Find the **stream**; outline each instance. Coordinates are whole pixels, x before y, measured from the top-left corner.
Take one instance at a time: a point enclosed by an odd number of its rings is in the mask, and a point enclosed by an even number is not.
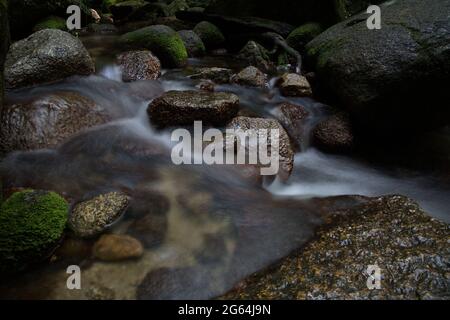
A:
[[[188,68],[181,70],[165,70],[158,81],[121,82],[120,68],[113,61],[119,50],[113,46],[115,36],[90,36],[81,39],[96,60],[97,74],[87,77],[73,77],[59,83],[11,92],[7,96],[7,101],[18,101],[59,91],[74,91],[93,100],[112,114],[114,121],[86,131],[70,139],[57,149],[15,153],[5,159],[1,165],[14,179],[14,184],[58,191],[78,202],[100,193],[119,189],[132,195],[133,202],[127,213],[112,228],[110,232],[132,234],[144,244],[145,252],[142,259],[115,263],[100,262],[91,258],[88,253],[93,241],[74,239],[69,235],[55,255],[56,260],[0,285],[0,296],[11,298],[72,299],[114,298],[119,299],[188,299],[213,298],[222,295],[247,276],[272,264],[303,245],[313,237],[315,228],[322,224],[324,211],[353,205],[360,201],[344,195],[378,196],[389,194],[402,194],[412,198],[434,217],[450,223],[449,179],[433,172],[389,164],[358,155],[328,155],[310,146],[308,131],[305,136],[301,152],[296,154],[293,174],[287,182],[275,180],[260,187],[233,167],[197,166],[174,166],[170,159],[170,130],[158,131],[150,125],[146,111],[149,102],[166,91],[195,89],[198,82],[186,76],[190,69],[197,67],[226,67],[238,70],[243,66],[225,55],[189,60]],[[330,114],[330,107],[308,98],[285,98],[274,88],[274,78],[267,89],[248,88],[236,85],[218,85],[216,91],[233,92],[239,96],[242,110],[261,117],[272,117],[275,106],[284,101],[301,104],[310,112],[307,129]],[[80,265],[82,272],[82,290],[66,290],[66,267],[71,264]],[[334,199],[321,206],[320,197]]]

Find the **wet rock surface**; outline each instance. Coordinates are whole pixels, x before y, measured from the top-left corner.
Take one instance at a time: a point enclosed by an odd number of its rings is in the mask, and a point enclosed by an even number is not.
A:
[[[312,96],[312,90],[308,80],[303,76],[292,73],[284,74],[280,79],[278,84],[281,92],[284,96],[291,97],[308,97]]]
[[[19,101],[16,103],[6,105],[3,110],[1,117],[0,136],[1,138],[0,149],[1,153],[6,153],[17,150],[29,150],[55,147],[70,137],[88,128],[110,121],[112,117],[102,108],[90,99],[82,96],[77,93],[65,91],[67,92],[59,92],[45,96],[34,98],[29,101]]]
[[[277,120],[273,119],[256,118],[242,117],[241,116],[233,119],[226,127],[231,129],[252,130],[257,130],[262,129],[269,130],[268,135],[270,138],[270,130],[274,129],[279,131],[279,141],[280,171],[279,176],[283,179],[287,179],[291,173],[293,169],[294,157],[294,153],[290,141],[289,137],[285,130]],[[267,148],[269,153],[271,149],[271,142],[269,137]]]
[[[103,232],[122,215],[127,208],[130,201],[129,197],[124,194],[117,192],[111,192],[111,193],[100,195],[92,199],[76,204],[72,209],[68,223],[72,231],[78,236],[83,238],[87,238],[95,236]]]
[[[277,106],[274,112],[275,116],[285,129],[289,135],[294,144],[297,149],[300,149],[301,145],[308,138],[306,137],[307,131],[306,123],[310,113],[301,105],[297,105],[287,102],[285,102]]]
[[[122,80],[126,82],[141,80],[155,80],[160,76],[161,72],[161,64],[158,58],[149,51],[132,51],[123,53],[118,56],[118,61],[121,67],[122,73]]]
[[[319,148],[324,151],[338,153],[351,151],[355,146],[355,140],[351,123],[348,115],[344,113],[340,113],[332,116],[329,118],[319,123],[313,130],[313,143]]]
[[[5,64],[5,82],[6,88],[15,88],[28,86],[60,80],[73,75],[88,75],[94,73],[94,63],[80,40],[68,33],[60,30],[52,29],[46,29],[37,32],[25,39],[16,42],[12,44],[8,53]]]
[[[232,78],[232,82],[242,85],[246,86],[261,87],[265,87],[267,84],[267,77],[265,74],[255,67],[251,66],[249,66],[241,71]]]
[[[254,275],[239,285],[236,289],[225,296],[229,299],[412,299],[449,299],[449,243],[450,229],[449,225],[431,218],[413,200],[400,196],[387,196],[374,199],[353,209],[338,211],[328,217],[329,226],[320,229],[315,240],[270,269]],[[381,290],[369,290],[367,286],[368,275],[366,271],[370,265],[377,265],[381,270]]]
[[[214,83],[223,84],[229,83],[231,78],[233,74],[232,70],[227,68],[211,67],[206,67],[204,68],[196,69],[194,74],[190,76],[193,79],[210,80],[216,82]]]
[[[225,38],[221,31],[212,23],[205,21],[201,21],[203,22],[198,23],[193,30],[201,39],[208,50],[215,49],[219,48],[225,44]]]
[[[212,93],[208,92],[186,91],[169,91],[161,97],[156,99],[149,105],[148,112],[152,123],[161,126],[170,126],[186,124],[193,124],[194,121],[199,120],[209,123],[221,125],[225,124],[237,114],[239,106],[239,97],[230,93],[216,92]]]
[[[93,253],[94,257],[100,260],[112,262],[116,261],[120,261],[139,258],[143,255],[144,248],[140,242],[134,238],[127,235],[122,235],[106,234],[101,236],[99,240],[95,243],[93,249]]]

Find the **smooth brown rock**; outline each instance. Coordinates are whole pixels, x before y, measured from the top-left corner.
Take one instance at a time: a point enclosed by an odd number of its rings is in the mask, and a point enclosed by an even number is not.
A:
[[[95,244],[93,248],[93,253],[96,258],[100,260],[107,261],[119,261],[138,258],[142,256],[144,251],[142,244],[138,240],[127,235],[106,234],[101,236],[100,238]]]

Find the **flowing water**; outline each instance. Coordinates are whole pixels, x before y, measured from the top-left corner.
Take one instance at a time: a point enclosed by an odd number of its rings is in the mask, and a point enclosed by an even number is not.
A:
[[[120,71],[113,58],[117,51],[112,45],[114,38],[85,38],[85,43],[96,59],[98,74],[90,77],[74,77],[58,83],[9,93],[7,99],[13,101],[46,95],[58,91],[75,91],[91,99],[109,111],[114,120],[107,124],[90,129],[68,140],[57,149],[14,153],[2,161],[1,170],[15,185],[53,190],[63,193],[75,202],[112,190],[121,190],[133,196],[132,206],[110,232],[135,236],[145,245],[145,253],[141,259],[126,262],[110,263],[96,261],[89,256],[92,241],[75,239],[68,235],[50,263],[36,268],[0,286],[0,296],[12,298],[74,299],[113,298],[133,299],[170,298],[211,298],[224,293],[246,276],[267,266],[300,247],[313,236],[315,228],[321,224],[324,212],[358,203],[357,199],[336,197],[324,207],[310,199],[350,195],[377,196],[387,194],[403,194],[414,198],[431,214],[445,221],[450,221],[447,208],[450,204],[449,185],[444,178],[428,172],[402,169],[391,165],[379,165],[361,157],[325,155],[309,145],[309,134],[305,135],[301,152],[296,155],[294,172],[287,183],[275,181],[262,187],[235,167],[173,166],[170,159],[170,131],[158,131],[150,125],[146,111],[149,102],[165,91],[195,89],[197,82],[186,77],[187,70],[165,70],[159,81],[143,81],[122,84]],[[286,99],[273,87],[274,79],[268,89],[258,89],[229,85],[217,86],[216,90],[236,93],[240,98],[241,106],[247,113],[271,118],[275,105],[287,100],[305,106],[311,114],[306,127],[310,128],[329,113],[329,108],[311,99]],[[82,290],[66,290],[66,267],[71,264],[81,265],[82,273]],[[224,66],[239,69],[240,65],[227,57],[211,57],[198,60],[190,60],[188,69],[197,66]]]

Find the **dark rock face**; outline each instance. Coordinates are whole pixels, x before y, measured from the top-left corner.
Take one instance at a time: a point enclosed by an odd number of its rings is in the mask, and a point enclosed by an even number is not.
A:
[[[201,39],[207,49],[215,49],[219,48],[225,44],[225,38],[221,31],[212,23],[206,21],[202,21],[195,26],[194,31]]]
[[[148,112],[152,123],[161,126],[170,126],[188,124],[192,124],[197,120],[219,125],[223,125],[233,118],[237,114],[239,107],[239,99],[235,94],[219,92],[219,93],[188,91],[169,91],[161,97],[157,98],[149,105]]]
[[[178,32],[178,33],[183,41],[184,44],[188,53],[189,57],[199,57],[205,55],[206,50],[202,40],[201,39],[194,31],[190,30],[182,30]]]
[[[346,114],[341,113],[341,114],[334,115],[318,124],[313,131],[313,141],[315,146],[326,152],[338,153],[345,152],[352,150],[355,144],[353,130],[349,118]]]
[[[149,51],[132,51],[123,53],[118,56],[118,61],[121,67],[122,73],[122,80],[126,82],[136,81],[141,80],[156,80],[160,76],[161,72],[161,64],[158,58]]]
[[[246,86],[261,87],[265,87],[267,84],[267,77],[265,74],[255,67],[251,66],[249,66],[234,76],[232,79],[233,82],[242,85]]]
[[[1,153],[6,153],[18,150],[29,150],[54,147],[73,135],[87,128],[108,122],[111,118],[104,110],[89,99],[72,92],[61,92],[35,99],[31,101],[7,105],[4,107],[1,119],[2,126],[0,128],[0,147]]]
[[[47,29],[37,32],[25,39],[12,44],[7,56],[5,66],[5,78],[6,88],[15,88],[28,86],[60,80],[73,75],[88,75],[94,73],[94,63],[80,40],[68,33],[60,30],[52,29]]]
[[[3,107],[4,89],[4,64],[6,56],[9,46],[9,27],[7,11],[7,1],[3,0],[0,3],[0,112]]]
[[[449,299],[449,255],[448,242],[450,231],[449,225],[431,218],[410,199],[400,196],[388,196],[375,199],[354,209],[338,211],[329,217],[330,226],[322,228],[318,233],[317,239],[270,270],[256,274],[245,281],[225,297],[231,299],[376,299]],[[367,270],[369,265],[377,265],[381,272],[381,290],[368,290],[367,283],[369,277]]]
[[[349,111],[361,131],[375,137],[379,136],[392,137],[392,133],[405,135],[415,132],[439,126],[450,121],[450,110],[444,102],[449,101],[450,95],[448,88],[450,81],[450,22],[448,15],[450,4],[449,0],[406,0],[382,5],[382,30],[368,30],[366,24],[367,14],[361,14],[330,28],[307,45],[308,58],[315,63],[319,83],[323,86],[322,91],[336,100]]]
[[[284,129],[278,121],[274,119],[255,118],[243,117],[240,116],[235,118],[228,124],[227,128],[233,129],[250,130],[256,130],[263,129],[270,130],[272,129],[279,130],[279,151],[280,171],[279,175],[281,179],[286,180],[290,175],[292,173],[294,161],[294,153],[291,145],[290,140],[288,135]],[[268,144],[267,149],[269,152],[271,147],[270,139]]]
[[[275,2],[268,0],[216,0],[206,10],[207,13],[234,16],[253,16],[286,22],[297,25],[313,21],[322,23],[327,26],[340,21],[340,19],[348,14],[354,14],[368,7],[368,1],[364,0],[303,0],[280,0]],[[381,1],[369,1],[373,3]]]
[[[306,108],[300,105],[296,105],[288,102],[286,102],[277,106],[275,112],[275,116],[285,129],[289,135],[294,144],[296,149],[300,149],[301,145],[305,140],[306,129],[305,124],[306,120],[309,116],[309,113]]]

